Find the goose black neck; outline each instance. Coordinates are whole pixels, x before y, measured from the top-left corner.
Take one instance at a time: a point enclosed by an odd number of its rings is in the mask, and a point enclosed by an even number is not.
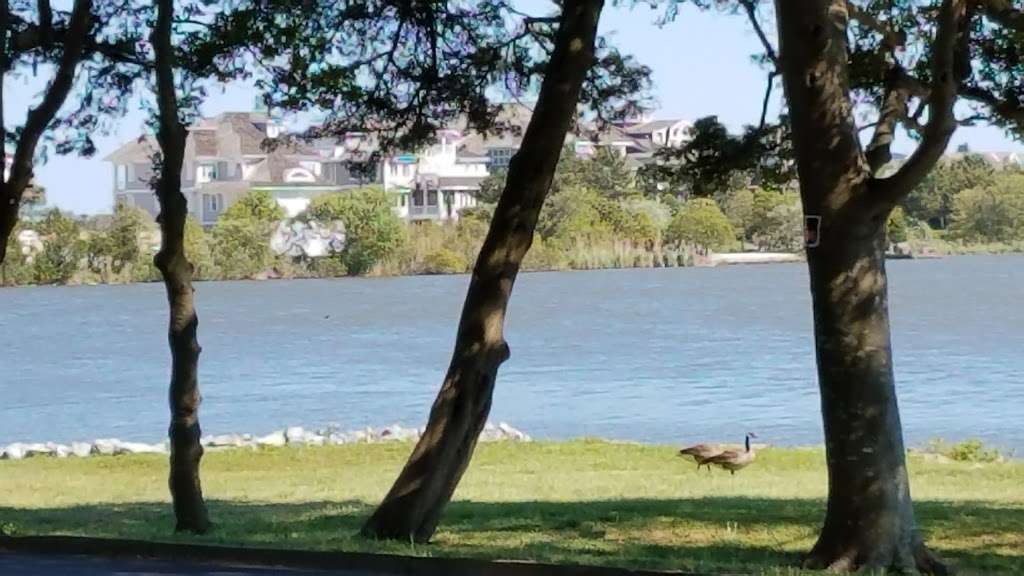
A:
[[[746,452],[750,452],[751,447],[750,446],[750,436],[749,434],[745,436],[745,446]]]

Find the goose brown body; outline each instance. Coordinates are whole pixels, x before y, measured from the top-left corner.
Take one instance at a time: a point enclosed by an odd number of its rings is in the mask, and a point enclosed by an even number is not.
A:
[[[680,450],[679,453],[682,456],[690,456],[697,463],[698,469],[702,466],[707,466],[710,472],[710,467],[708,460],[722,453],[723,449],[717,444],[698,444]]]
[[[745,440],[745,450],[741,451],[735,450],[726,450],[705,460],[704,465],[715,465],[730,471],[731,474],[748,466],[756,459],[756,453],[749,440],[757,437],[752,433],[747,433]]]

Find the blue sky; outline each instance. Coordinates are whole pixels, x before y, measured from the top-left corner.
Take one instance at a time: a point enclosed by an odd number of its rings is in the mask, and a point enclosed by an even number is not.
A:
[[[622,49],[653,69],[654,93],[659,106],[657,117],[693,119],[714,114],[734,129],[758,120],[764,87],[764,72],[749,58],[761,47],[746,21],[740,17],[684,9],[676,21],[661,28],[652,25],[658,14],[645,7],[632,9],[610,7],[602,18],[602,29]],[[111,211],[112,167],[101,159],[121,144],[138,136],[143,129],[145,114],[136,108],[118,124],[116,132],[95,138],[100,152],[94,158],[53,157],[45,164],[36,168],[37,180],[46,187],[50,204],[79,213],[98,213]],[[32,78],[9,79],[4,82],[5,116],[9,122],[22,120],[28,106],[38,103],[40,81]],[[976,151],[1024,150],[1024,146],[1006,138],[1000,130],[985,126],[960,129],[954,137],[952,146],[967,143]],[[211,94],[203,109],[204,114],[211,115],[226,111],[250,111],[256,98],[255,90],[243,85],[231,85]],[[906,152],[913,147],[909,140],[901,139],[896,148]],[[777,112],[780,104],[776,98],[771,111]]]

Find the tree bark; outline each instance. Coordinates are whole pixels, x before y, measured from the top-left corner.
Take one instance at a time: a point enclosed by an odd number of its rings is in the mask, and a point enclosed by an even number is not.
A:
[[[361,530],[365,537],[427,542],[433,536],[441,516],[467,466],[489,412],[498,368],[509,356],[509,348],[503,336],[504,317],[517,273],[531,244],[541,208],[550,187],[566,134],[574,118],[579,95],[587,72],[593,64],[596,31],[604,0],[565,0],[553,50],[534,111],[519,150],[511,162],[505,187],[474,268],[461,316],[452,359],[444,383],[432,407],[426,430],[387,496]]]
[[[184,232],[187,215],[187,201],[181,191],[181,174],[188,131],[179,119],[173,74],[173,49],[171,43],[171,25],[173,13],[173,0],[159,0],[157,21],[151,37],[155,51],[159,114],[158,138],[161,154],[156,193],[161,207],[158,219],[162,234],[161,248],[153,260],[164,279],[170,311],[168,338],[172,361],[169,397],[171,420],[169,428],[170,448],[169,486],[176,518],[176,530],[203,534],[209,530],[210,523],[201,488],[199,469],[203,452],[198,412],[201,399],[198,386],[198,361],[201,350],[197,340],[198,319],[195,308],[192,281],[193,267],[186,257],[184,246]]]
[[[885,225],[894,204],[922,178],[949,141],[953,101],[943,86],[933,90],[930,131],[912,161],[893,178],[876,180],[858,139],[849,92],[846,37],[846,0],[817,0],[810,2],[776,1],[782,74],[790,111],[804,214],[821,217],[818,246],[807,248],[819,382],[826,443],[829,489],[826,517],[820,536],[804,563],[808,568],[838,571],[875,570],[946,573],[946,566],[924,546],[916,529],[893,371],[885,264]],[[957,21],[951,17],[936,42],[952,52]],[[943,15],[954,15],[958,2],[946,0]],[[936,78],[955,85],[954,74],[936,74]],[[935,66],[951,66],[947,52]]]

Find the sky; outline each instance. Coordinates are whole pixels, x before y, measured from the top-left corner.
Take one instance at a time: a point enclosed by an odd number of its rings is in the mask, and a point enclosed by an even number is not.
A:
[[[658,107],[654,117],[692,120],[714,114],[734,131],[758,121],[765,84],[765,72],[751,60],[751,55],[760,51],[760,44],[746,20],[739,16],[683,9],[675,21],[662,27],[653,24],[660,14],[642,6],[633,9],[609,6],[602,18],[601,29],[623,52],[631,54],[653,70],[653,94]],[[36,166],[36,180],[46,188],[49,204],[80,214],[106,213],[112,210],[113,168],[103,158],[122,144],[138,137],[144,130],[145,113],[136,107],[118,123],[113,133],[94,137],[99,151],[93,158],[51,156],[45,164]],[[38,105],[43,79],[27,77],[4,79],[4,110],[9,128],[22,121],[29,106]],[[950,149],[965,143],[974,151],[1024,151],[1024,146],[1007,138],[1001,130],[986,125],[957,130]],[[202,110],[206,117],[228,111],[250,111],[257,99],[257,93],[250,85],[231,84],[212,91]],[[901,138],[894,147],[897,151],[910,152],[914,144],[906,138]],[[771,111],[777,112],[781,107],[776,89]]]

